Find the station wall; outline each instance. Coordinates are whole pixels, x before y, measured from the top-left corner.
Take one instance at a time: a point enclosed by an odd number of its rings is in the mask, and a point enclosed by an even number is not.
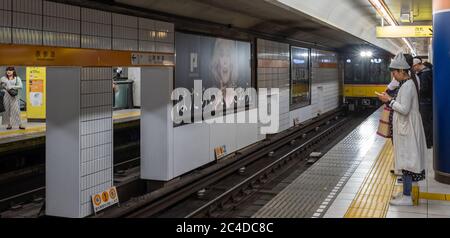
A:
[[[34,45],[57,46],[61,47],[121,50],[168,53],[174,53],[174,28],[173,24],[154,20],[96,10],[47,1],[39,0],[0,0],[0,43],[6,43]]]
[[[67,5],[43,0],[0,0],[0,43],[9,44],[46,45],[46,46],[138,51],[169,53],[175,53],[175,30],[173,24],[154,20]],[[151,124],[146,122],[142,130],[152,137],[143,137],[144,146],[142,154],[148,156],[142,167],[143,178],[147,179],[167,181],[215,160],[214,148],[226,146],[226,155],[266,138],[258,132],[261,124],[210,124],[204,123],[174,127],[169,113],[172,102],[169,97],[174,85],[173,72],[162,72],[161,83],[168,78],[172,80],[170,85],[162,84],[166,89],[162,90],[155,85],[146,83],[154,79],[149,70],[139,76],[140,69],[135,69],[136,77],[141,77],[142,105],[147,105],[148,111],[142,111],[143,121],[155,122],[153,127],[145,127]],[[302,122],[338,107],[339,103],[339,79],[336,53],[312,49],[312,102],[310,106],[290,111],[290,84],[289,80],[290,58],[290,44],[260,39],[254,42],[257,48],[257,86],[263,88],[279,88],[280,108],[279,116],[280,132],[292,126],[295,118]],[[92,187],[84,187],[82,199],[78,204],[84,207],[79,211],[82,216],[92,213],[87,201],[87,189]],[[112,69],[107,69],[102,77],[105,82],[104,89],[111,89],[110,85],[106,86]],[[101,169],[109,171],[111,165],[108,161]],[[237,114],[258,112],[252,108],[247,111],[242,111]],[[94,184],[90,192],[99,191],[98,184]],[[245,82],[251,82],[251,73],[247,73]],[[250,42],[244,42],[250,52]],[[158,115],[150,115],[158,108]],[[161,134],[154,131],[168,135],[161,140]],[[78,164],[80,171],[86,166]],[[245,63],[237,66],[249,67]],[[83,179],[79,173],[77,179]],[[105,139],[111,135],[104,134]],[[88,157],[85,162],[94,157]],[[76,127],[83,127],[82,123]],[[98,111],[90,113],[94,115]],[[104,130],[112,130],[108,127]],[[227,117],[237,116],[234,114]]]
[[[338,58],[337,53],[334,52],[312,49],[311,56],[312,54],[312,76],[311,74],[312,85],[311,94],[312,92],[311,105],[309,106],[294,110],[290,112],[290,125],[293,126],[295,118],[301,122],[306,121],[315,117],[319,114],[322,114],[335,109],[339,107],[340,103],[339,101],[340,87],[339,88],[340,80],[338,66]]]
[[[290,119],[289,111],[290,111],[289,105],[290,101],[289,97],[290,93],[289,71],[290,67],[290,48],[289,44],[282,43],[261,39],[257,39],[257,56],[258,60],[257,79],[257,87],[270,89],[275,88],[279,88],[279,132],[286,130],[290,127],[289,121]]]

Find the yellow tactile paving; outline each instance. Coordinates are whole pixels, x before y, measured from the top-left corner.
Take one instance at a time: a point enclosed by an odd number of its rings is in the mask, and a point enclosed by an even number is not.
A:
[[[114,115],[113,119],[116,120],[127,118],[135,117],[139,117],[141,115],[140,111],[133,111],[131,112],[127,112],[125,113],[119,112],[115,115]]]
[[[0,137],[6,136],[10,137],[11,136],[17,136],[29,134],[36,133],[45,132],[46,128],[45,126],[35,126],[33,127],[27,127],[27,129],[25,130],[14,130],[4,131],[0,131]]]
[[[366,177],[362,185],[344,217],[347,218],[383,218],[386,216],[389,206],[389,202],[391,198],[395,183],[395,177],[390,172],[394,160],[393,155],[393,147],[391,141],[386,141],[386,142],[375,163]]]
[[[0,131],[0,137],[9,137],[25,135],[37,133],[41,133],[46,131],[46,127],[45,125],[41,125],[39,126],[29,126],[24,130],[19,130],[15,129],[15,130]],[[130,112],[117,112],[113,117],[114,120],[118,120],[127,118],[138,117],[141,115],[140,111],[132,111]],[[25,119],[26,121],[26,113],[21,112],[21,117],[25,117],[24,121]]]

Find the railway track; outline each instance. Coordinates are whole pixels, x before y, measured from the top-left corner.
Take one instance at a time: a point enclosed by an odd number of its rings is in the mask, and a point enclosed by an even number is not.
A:
[[[164,187],[151,191],[147,188],[145,181],[139,180],[139,156],[115,163],[115,183],[118,188],[120,197],[122,202],[120,207],[107,210],[94,217],[220,217],[230,213],[230,211],[256,193],[261,192],[261,188],[294,166],[299,164],[306,168],[308,164],[308,155],[325,143],[343,127],[348,120],[342,116],[342,111],[337,110],[321,116],[304,124],[293,128],[283,133],[275,135],[263,141],[242,150],[217,163],[209,164],[198,170],[181,177]],[[32,201],[37,200],[42,201],[45,194],[45,187],[40,186],[2,200],[0,198],[0,204],[10,204],[19,203],[23,200]],[[114,149],[126,154],[124,149],[127,145],[122,145]],[[184,208],[176,210],[177,204]],[[128,177],[129,179],[121,180],[120,177]]]
[[[252,172],[245,178],[233,184],[219,194],[211,197],[210,199],[202,199],[209,201],[196,209],[182,216],[185,218],[225,218],[236,217],[249,218],[311,166],[320,159],[310,157],[311,152],[319,151],[324,154],[347,135],[347,132],[351,131],[362,121],[357,118],[347,118],[335,123],[327,128],[324,128],[307,140],[293,146],[286,151],[274,161],[270,164],[254,168]],[[192,197],[189,201],[185,201],[180,207],[199,199],[199,198]],[[219,187],[226,187],[228,182],[224,181]],[[217,190],[217,185],[213,185],[210,189]],[[167,213],[163,215],[159,217],[167,217]]]
[[[21,148],[0,152],[2,171],[0,175],[0,214],[10,209],[17,210],[21,208],[25,204],[44,200],[45,194],[45,140],[39,138],[34,142],[24,143],[21,147],[17,144],[16,146]],[[114,125],[115,134],[114,143],[115,141],[114,154],[114,172],[120,175],[128,170],[139,166],[140,162],[139,155],[139,150],[140,146],[137,133],[139,132],[139,121],[118,123]],[[27,145],[32,143],[32,147]]]
[[[211,214],[216,208],[223,208],[228,201],[233,201],[250,194],[250,190],[256,190],[269,180],[272,174],[288,169],[290,164],[300,158],[305,158],[315,149],[319,142],[338,130],[346,123],[347,118],[341,117],[343,111],[337,110],[324,115],[309,122],[305,125],[296,127],[261,142],[247,150],[243,150],[223,161],[181,178],[169,186],[141,196],[135,197],[124,203],[120,207],[108,210],[95,217],[126,217],[133,218],[156,217],[204,217],[200,214]],[[170,213],[165,212],[193,196],[201,195],[203,192],[210,193],[214,198],[207,201],[200,199],[191,203],[192,207],[183,202],[184,212]],[[238,177],[231,189],[217,189],[222,191],[217,191],[211,188],[225,179]],[[251,171],[248,176],[243,175],[243,170]]]

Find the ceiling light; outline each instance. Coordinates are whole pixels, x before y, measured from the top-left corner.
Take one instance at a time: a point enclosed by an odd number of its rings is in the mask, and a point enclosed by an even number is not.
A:
[[[391,26],[397,26],[399,25],[392,14],[388,9],[388,8],[385,3],[384,0],[369,0],[369,1],[373,6],[381,17],[385,19]],[[416,54],[415,50],[414,49],[410,43],[406,38],[402,38],[402,39],[410,49],[412,55],[415,56]]]
[[[372,57],[373,56],[373,52],[371,51],[361,51],[360,54],[361,57]]]

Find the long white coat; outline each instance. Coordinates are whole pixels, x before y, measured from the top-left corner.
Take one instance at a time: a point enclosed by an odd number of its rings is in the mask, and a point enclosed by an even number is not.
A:
[[[394,111],[393,120],[393,140],[394,144],[395,166],[395,170],[405,170],[416,173],[421,173],[425,168],[425,161],[427,148],[426,145],[426,140],[421,115],[419,111],[419,107],[418,96],[415,84],[412,80],[407,80],[400,89],[396,99],[391,105]]]

